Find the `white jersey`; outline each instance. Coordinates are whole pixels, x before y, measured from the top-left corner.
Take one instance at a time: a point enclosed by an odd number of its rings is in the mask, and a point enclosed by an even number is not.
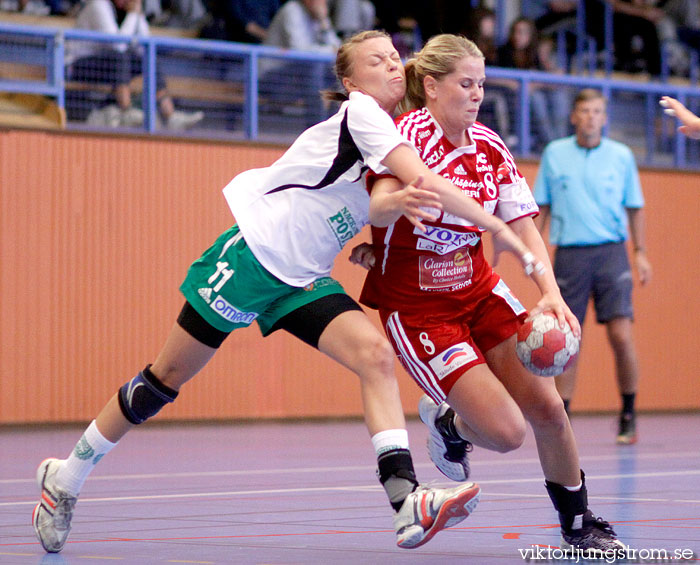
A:
[[[222,191],[250,249],[261,264],[276,277],[292,286],[303,287],[321,277],[329,276],[336,256],[347,242],[368,222],[369,197],[365,185],[365,175],[368,167],[378,173],[389,172],[381,163],[393,149],[402,144],[413,147],[398,132],[391,117],[370,96],[354,92],[334,116],[302,133],[282,157],[269,167],[249,170],[237,175]]]

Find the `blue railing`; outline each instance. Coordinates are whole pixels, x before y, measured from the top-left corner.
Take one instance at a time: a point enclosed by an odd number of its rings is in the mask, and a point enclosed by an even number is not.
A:
[[[0,62],[29,65],[42,70],[41,77],[0,76],[0,92],[17,92],[38,94],[54,98],[58,107],[65,108],[73,81],[67,81],[67,47],[76,42],[90,42],[94,44],[130,44],[141,52],[143,80],[140,105],[144,114],[143,127],[130,130],[163,133],[157,119],[156,84],[156,68],[166,72],[168,79],[187,78],[192,92],[177,97],[177,102],[195,109],[202,107],[211,115],[211,120],[194,130],[174,134],[197,137],[288,142],[309,125],[308,103],[323,84],[323,80],[315,81],[321,67],[328,72],[332,62],[332,56],[227,42],[164,37],[126,38],[82,30],[41,28],[0,23]],[[491,81],[509,81],[514,87],[504,91],[515,130],[511,147],[518,156],[535,157],[545,142],[531,116],[533,94],[542,88],[565,91],[572,101],[575,90],[586,87],[600,88],[610,100],[608,129],[612,137],[631,145],[640,163],[652,166],[690,168],[700,167],[697,143],[689,142],[675,131],[675,122],[663,114],[657,103],[661,94],[674,96],[696,111],[700,105],[700,89],[690,84],[628,81],[588,75],[557,75],[540,72],[498,68],[488,68],[487,75]],[[276,64],[278,68],[293,68],[302,63],[317,69],[303,78],[293,73],[274,84],[275,88],[260,92],[267,79],[266,69]],[[73,119],[69,112],[67,128],[75,130],[94,129],[82,119]],[[298,90],[303,91],[294,102],[278,101],[278,95],[290,96]],[[217,85],[229,86],[217,99],[208,92]],[[238,88],[236,96],[229,96],[232,86]]]

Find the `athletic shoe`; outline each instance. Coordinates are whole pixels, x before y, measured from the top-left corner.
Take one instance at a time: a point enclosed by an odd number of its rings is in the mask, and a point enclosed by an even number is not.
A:
[[[438,406],[429,396],[423,395],[419,402],[419,414],[422,421],[428,426],[430,433],[427,442],[428,449],[431,460],[444,475],[453,480],[462,482],[468,480],[470,471],[469,467],[468,454],[473,448],[471,443],[460,438],[456,439],[447,432],[449,422],[454,416],[454,411],[444,402]]]
[[[37,482],[42,491],[40,503],[34,509],[32,517],[33,525],[37,536],[42,545],[47,552],[55,553],[61,551],[66,541],[71,528],[70,523],[77,498],[58,488],[55,484],[55,476],[61,465],[61,461],[50,457],[42,462],[37,471]]]
[[[466,483],[456,487],[447,489],[424,487],[420,486],[406,498],[400,510],[394,517],[394,525],[397,536],[397,545],[402,548],[416,548],[426,543],[440,530],[451,527],[461,522],[473,512],[478,503],[480,494],[480,487],[474,483]]]
[[[130,107],[121,111],[120,125],[124,127],[130,127],[130,128],[143,126],[144,113],[141,109]]]
[[[574,551],[584,559],[588,558],[593,559],[600,558],[600,552],[606,552],[624,550],[626,546],[617,539],[616,535],[609,523],[598,517],[595,517],[591,511],[587,510],[583,517],[582,527],[579,529],[572,529],[568,531],[562,531],[561,549],[568,551]]]
[[[636,418],[634,413],[621,413],[619,421],[619,427],[618,434],[616,438],[616,443],[620,445],[629,445],[637,443],[636,422]]]
[[[192,127],[204,119],[204,114],[202,111],[188,112],[176,110],[169,117],[166,125],[167,129],[174,130],[185,130]]]

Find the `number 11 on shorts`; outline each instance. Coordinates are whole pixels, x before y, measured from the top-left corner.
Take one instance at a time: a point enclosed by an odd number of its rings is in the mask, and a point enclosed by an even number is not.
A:
[[[219,292],[225,283],[231,278],[235,270],[227,268],[229,264],[228,262],[218,261],[216,264],[217,268],[216,272],[208,279],[208,284],[213,284],[216,279],[221,275],[221,279],[213,288],[213,292]]]

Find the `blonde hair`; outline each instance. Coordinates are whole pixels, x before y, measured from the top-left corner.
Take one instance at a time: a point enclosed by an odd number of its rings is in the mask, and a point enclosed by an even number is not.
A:
[[[405,96],[399,105],[400,113],[423,107],[426,101],[424,86],[424,80],[427,75],[439,80],[453,72],[458,62],[465,57],[475,57],[483,59],[484,55],[475,43],[463,36],[450,34],[442,34],[432,37],[405,65],[407,87]]]
[[[334,67],[335,75],[342,88],[342,80],[352,74],[354,61],[352,55],[355,47],[361,43],[368,40],[378,38],[385,38],[391,40],[391,36],[386,32],[379,30],[366,30],[358,33],[352,36],[345,41],[338,50]],[[343,101],[348,99],[348,94],[343,87],[342,91],[325,90],[321,92],[323,99],[330,101]]]
[[[606,107],[607,105],[607,99],[600,90],[592,88],[585,88],[580,91],[575,98],[573,105],[573,109],[577,109],[576,108],[578,104],[584,102],[597,99],[602,99]]]

